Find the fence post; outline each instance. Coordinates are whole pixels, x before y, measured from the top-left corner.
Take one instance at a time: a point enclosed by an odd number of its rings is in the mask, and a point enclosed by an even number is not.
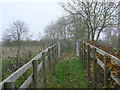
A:
[[[7,90],[7,88],[10,88],[11,90],[15,90],[15,82],[8,82],[10,81],[6,82],[5,81],[4,86],[5,90]]]
[[[33,86],[34,88],[38,88],[38,60],[33,60],[32,65],[33,63]]]
[[[43,87],[46,88],[47,82],[46,69],[45,60],[46,62],[46,56],[45,52],[42,53],[43,63]]]
[[[76,56],[79,57],[80,53],[80,43],[78,39],[76,42]]]
[[[97,86],[97,68],[96,70],[97,66],[96,68],[97,61],[96,56],[96,48],[92,48],[93,61],[93,70],[94,82],[94,88],[98,87]]]
[[[54,46],[53,48],[54,52],[53,50],[54,56],[55,65],[57,62],[56,51],[56,46]]]
[[[85,49],[85,43],[83,43],[83,62],[84,68],[85,70],[86,60],[85,59],[86,55],[84,54],[86,54]]]
[[[51,58],[52,68],[52,72],[54,69],[54,51],[52,46],[51,51],[51,56],[52,60]]]
[[[81,44],[82,44],[80,40],[79,42],[79,60],[82,60],[81,54],[82,54],[81,50],[82,46]]]
[[[51,61],[51,49],[49,47],[48,51],[48,55],[49,65],[49,70],[53,69],[50,67],[52,66]]]
[[[55,45],[55,54],[56,62],[58,62],[58,56],[57,45]]]
[[[88,45],[87,48],[87,67],[88,77],[90,77],[90,45]]]
[[[81,60],[83,64],[83,43],[81,43]]]
[[[58,47],[58,58],[60,58],[60,52],[61,54],[60,47],[60,41],[58,39],[57,43]]]
[[[108,87],[109,80],[110,76],[110,73],[109,66],[107,66],[108,62],[108,60],[105,54],[104,59],[104,86],[105,88]]]

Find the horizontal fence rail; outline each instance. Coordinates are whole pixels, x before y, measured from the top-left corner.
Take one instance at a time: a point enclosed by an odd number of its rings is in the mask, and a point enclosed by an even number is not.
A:
[[[41,52],[37,55],[30,61],[24,65],[12,74],[7,78],[1,82],[0,83],[0,90],[3,88],[15,88],[15,81],[29,69],[32,67],[33,67],[33,72],[24,82],[19,88],[27,88],[33,81],[33,86],[34,88],[38,88],[39,87],[38,85],[38,81],[39,75],[38,77],[38,72],[41,72],[43,75],[43,81],[47,80],[46,79],[45,74],[48,68],[52,69],[51,68],[51,66],[53,66],[56,64],[53,62],[59,61],[57,60],[59,55],[60,58],[60,51],[57,50],[60,50],[60,42],[57,42],[57,44],[55,44],[49,47],[43,51]],[[38,61],[41,57],[43,61],[42,60],[40,64],[38,64]],[[43,56],[43,53],[47,54]],[[46,82],[43,83],[46,84]]]
[[[87,68],[88,76],[91,76],[89,75],[90,73],[90,60],[92,60],[93,64],[93,74],[94,78],[93,83],[94,81],[94,87],[97,87],[97,79],[96,72],[97,74],[96,68],[96,64],[97,64],[104,70],[103,74],[104,72],[104,86],[107,87],[109,80],[107,79],[112,78],[120,87],[120,77],[116,77],[116,75],[109,69],[107,65],[108,63],[108,58],[107,60],[106,55],[109,55],[110,56],[110,60],[111,60],[117,65],[120,67],[120,59],[119,59],[116,57],[98,48],[88,43],[82,42],[84,43],[80,43],[81,45],[80,50],[79,48],[80,52],[80,58],[82,61],[84,65],[84,68]],[[97,56],[97,54],[101,54],[103,57],[104,62],[101,61]],[[91,58],[93,59],[90,59]]]
[[[91,48],[96,48],[97,52],[102,55],[105,56],[103,55],[108,55],[112,58],[110,59],[113,60],[119,67],[120,65],[120,59],[119,59],[116,57],[100,49],[88,43],[86,43],[86,45],[90,45]]]

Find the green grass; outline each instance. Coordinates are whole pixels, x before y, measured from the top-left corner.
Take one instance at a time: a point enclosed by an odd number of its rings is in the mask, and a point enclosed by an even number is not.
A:
[[[120,50],[120,48],[113,48],[119,50]]]
[[[72,52],[74,50],[70,49],[65,49],[64,52]]]
[[[2,74],[3,74],[2,80],[3,80],[12,74],[12,73],[6,71],[6,68],[9,64],[10,63],[17,61],[13,59],[5,59],[7,60],[3,60],[2,63],[2,68],[1,66],[2,70]]]
[[[83,65],[80,60],[79,60],[72,58],[68,58],[66,59],[62,62],[60,62],[60,63],[56,65],[56,67],[55,71],[53,75],[54,79],[53,77],[54,81],[54,85],[53,83],[48,87],[57,88],[87,88],[89,84],[90,83],[86,80],[85,76],[85,72],[83,68]]]
[[[0,68],[2,70],[2,75],[3,77],[0,77],[0,82],[10,76],[11,74],[15,72],[11,72],[11,73],[7,71],[6,68],[9,65],[9,63],[11,63],[11,62],[16,62],[16,60],[13,59],[7,59],[2,61],[2,64],[0,64],[1,67]],[[32,74],[33,71],[32,71],[32,68],[29,69],[14,82],[16,83],[16,87],[18,88]],[[32,55],[32,57],[30,58],[29,57],[21,57],[21,60],[23,62],[23,64],[27,63],[28,61],[30,61],[32,58],[34,58],[36,55]],[[39,59],[38,62],[40,64],[40,62],[42,61],[42,58]],[[1,62],[0,62],[1,63]],[[2,66],[1,65],[2,65]]]

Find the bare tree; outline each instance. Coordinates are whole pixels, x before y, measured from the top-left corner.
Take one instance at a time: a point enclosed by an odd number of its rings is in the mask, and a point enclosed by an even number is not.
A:
[[[62,39],[66,39],[67,37],[67,31],[66,26],[66,22],[64,18],[65,17],[60,17],[56,22],[52,22],[48,25],[46,26],[45,31],[46,35],[51,38],[55,43],[57,41],[55,40]]]
[[[83,40],[84,39],[86,38],[86,34],[85,36],[86,32],[86,27],[81,19],[82,18],[75,16],[77,17],[72,16],[68,16],[66,19],[66,25],[67,31],[71,34],[72,34],[73,37],[78,40],[79,39]]]
[[[116,47],[120,48],[120,6],[118,8],[118,46]],[[120,0],[119,3],[120,4]]]
[[[19,41],[24,40],[28,37],[28,27],[24,22],[20,21],[16,20],[18,21],[13,22],[13,24],[9,27],[11,28],[6,29],[3,37],[5,41],[6,38],[6,40],[15,41],[17,46],[17,50],[16,61],[16,65],[18,69],[19,67],[19,60],[20,50],[21,42]]]
[[[64,3],[60,3],[61,6],[65,11],[66,12],[70,15],[74,15],[72,16],[77,17],[79,16],[81,19],[81,21],[83,21],[87,28],[88,38],[89,40],[90,38],[94,41],[95,39],[97,42],[101,32],[108,26],[113,26],[117,23],[114,21],[118,20],[116,18],[115,12],[117,8],[119,5],[119,4],[112,2],[82,2],[79,0],[71,0],[71,2]],[[96,35],[96,39],[95,37]]]
[[[57,37],[57,31],[56,26],[54,22],[51,22],[50,24],[46,26],[45,31],[46,35],[50,38],[55,42],[55,41]]]
[[[105,44],[114,48],[118,47],[117,46],[117,37],[118,39],[117,35],[118,31],[117,33],[117,28],[113,27],[107,27],[103,33],[105,35],[105,39],[104,37],[103,42],[105,42]]]

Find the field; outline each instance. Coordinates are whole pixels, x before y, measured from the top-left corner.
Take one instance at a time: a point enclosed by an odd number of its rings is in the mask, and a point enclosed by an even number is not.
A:
[[[2,46],[2,58],[1,56],[2,60],[0,69],[3,69],[1,70],[2,74],[2,80],[4,80],[6,78],[16,70],[13,68],[17,66],[13,65],[16,63],[16,59],[17,47],[7,47],[9,46],[5,47],[7,46]],[[35,47],[37,46],[22,46],[20,52],[20,66],[21,66],[28,62],[29,61],[36,55],[44,49],[40,46]]]
[[[22,46],[20,52],[20,57],[28,56],[28,53],[31,52],[31,54],[36,54],[43,50],[44,49],[40,46],[35,47],[37,46]],[[17,51],[17,47],[10,47],[2,46],[2,60],[5,60],[9,58],[15,58]]]

